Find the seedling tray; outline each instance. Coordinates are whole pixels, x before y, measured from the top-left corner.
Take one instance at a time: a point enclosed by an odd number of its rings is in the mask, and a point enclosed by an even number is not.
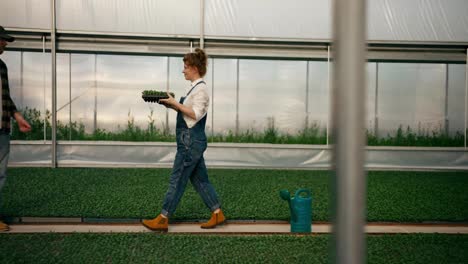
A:
[[[145,102],[159,103],[160,98],[161,99],[165,99],[169,98],[166,92],[164,91],[160,91],[146,90],[142,92],[142,97]],[[169,93],[174,97],[175,96],[173,92]]]

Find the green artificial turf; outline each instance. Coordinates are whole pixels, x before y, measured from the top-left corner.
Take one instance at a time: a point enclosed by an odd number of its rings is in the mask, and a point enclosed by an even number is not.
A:
[[[50,234],[0,234],[0,258],[3,263],[328,263],[331,258],[329,252],[331,239],[330,235],[297,236],[291,235],[255,235],[249,236],[189,235],[157,234],[151,233],[129,234]],[[367,235],[367,262],[383,264],[388,263],[421,263],[428,264],[453,263],[467,263],[468,257],[468,235],[419,234],[413,235],[406,234],[402,235]]]
[[[161,209],[162,203],[168,184],[170,169],[105,169],[83,168],[13,168],[8,170],[9,175],[2,194],[3,200],[2,213],[6,216],[39,216],[117,218],[145,218],[154,217]],[[423,222],[421,221],[445,221],[464,222],[468,221],[468,172],[382,172],[370,171],[368,176],[367,221]],[[292,192],[302,187],[310,189],[313,196],[313,221],[330,221],[330,171],[259,170],[244,170],[210,169],[208,174],[220,197],[228,219],[289,220],[288,204],[279,197],[279,190],[288,189]],[[210,213],[190,183],[172,219],[207,219]]]

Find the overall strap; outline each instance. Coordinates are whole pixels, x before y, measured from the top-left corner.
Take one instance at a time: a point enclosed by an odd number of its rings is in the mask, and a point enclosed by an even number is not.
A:
[[[201,83],[207,84],[203,81],[201,81],[199,82],[192,87],[185,97],[189,96],[189,95],[193,90],[193,89]]]

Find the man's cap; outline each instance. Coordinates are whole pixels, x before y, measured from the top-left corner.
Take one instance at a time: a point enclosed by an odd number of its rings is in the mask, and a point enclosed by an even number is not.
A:
[[[9,42],[13,42],[15,39],[14,37],[7,34],[5,30],[1,25],[0,27],[0,38],[5,40]]]

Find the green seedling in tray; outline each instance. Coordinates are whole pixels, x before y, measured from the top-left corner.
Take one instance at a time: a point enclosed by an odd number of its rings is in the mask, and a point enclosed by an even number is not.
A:
[[[142,93],[142,97],[145,102],[154,102],[159,103],[160,98],[161,99],[165,99],[169,98],[167,94],[168,93],[164,91],[148,90],[144,90]],[[174,93],[170,92],[171,96],[174,97],[175,97]]]

